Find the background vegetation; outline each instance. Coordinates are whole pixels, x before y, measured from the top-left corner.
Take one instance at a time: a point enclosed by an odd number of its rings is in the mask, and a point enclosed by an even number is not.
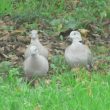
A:
[[[69,1],[61,0],[22,0],[0,0],[0,15],[2,16],[7,14],[11,15],[14,20],[19,21],[29,22],[33,23],[35,20],[40,19],[45,20],[43,21],[47,22],[54,27],[56,26],[58,29],[54,31],[61,31],[63,27],[64,28],[79,28],[83,27],[83,28],[87,26],[87,24],[91,23],[95,23],[100,26],[101,29],[102,25],[102,21],[107,18],[109,19],[110,17],[110,11],[109,4],[110,6],[110,1],[106,0],[68,0]]]

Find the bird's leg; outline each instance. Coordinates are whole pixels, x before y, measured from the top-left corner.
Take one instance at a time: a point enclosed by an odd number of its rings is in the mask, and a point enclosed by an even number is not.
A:
[[[93,67],[90,63],[90,65],[87,65],[86,67],[90,74],[91,72]]]
[[[32,77],[32,74],[31,73],[27,73],[26,75],[25,73],[25,78],[26,82],[30,85],[34,85],[34,81]]]

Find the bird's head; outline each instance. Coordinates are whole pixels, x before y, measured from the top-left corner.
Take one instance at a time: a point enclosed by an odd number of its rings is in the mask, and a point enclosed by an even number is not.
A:
[[[38,38],[38,31],[37,30],[33,30],[30,32],[30,36],[33,40],[34,39]]]
[[[76,31],[72,31],[69,36],[69,39],[73,42],[78,41],[76,42],[81,42],[82,40],[82,38],[80,32]]]

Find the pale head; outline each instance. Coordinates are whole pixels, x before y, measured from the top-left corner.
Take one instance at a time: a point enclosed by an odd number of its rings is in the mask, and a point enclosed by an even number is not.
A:
[[[75,41],[79,42],[83,40],[82,39],[80,32],[76,31],[72,31],[69,36],[70,39],[74,42]]]
[[[30,33],[31,38],[34,39],[38,38],[38,31],[36,30],[32,30]]]
[[[30,51],[31,55],[34,55],[38,54],[38,50],[37,46],[33,46],[33,45],[30,47]]]

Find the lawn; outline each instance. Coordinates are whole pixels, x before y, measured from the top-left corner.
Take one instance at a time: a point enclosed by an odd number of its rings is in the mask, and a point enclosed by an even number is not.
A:
[[[78,68],[76,72],[76,70],[71,70],[66,63],[63,54],[54,55],[53,52],[49,58],[50,65],[50,69],[47,77],[39,78],[37,79],[34,87],[29,84],[23,80],[23,73],[24,73],[22,65],[24,60],[21,60],[21,56],[16,53],[18,50],[9,52],[13,55],[18,56],[18,60],[22,62],[19,62],[14,65],[10,66],[10,63],[13,62],[13,59],[3,58],[2,59],[0,55],[0,110],[110,110],[110,51],[109,44],[106,44],[105,42],[102,44],[99,43],[93,44],[90,47],[94,57],[94,66],[91,72],[90,72],[84,68]],[[102,36],[102,40],[106,39],[104,35],[105,31],[105,27],[103,26],[103,22],[110,18],[110,10],[109,6],[110,2],[108,0],[102,1],[104,0],[81,0],[83,1],[75,0],[71,0],[67,1],[61,0],[28,0],[0,0],[0,20],[6,21],[5,15],[11,16],[11,20],[19,25],[20,30],[12,25],[4,26],[4,28],[1,24],[0,33],[0,38],[2,37],[2,31],[8,36],[8,34],[4,32],[12,32],[25,29],[25,33],[23,33],[17,36],[26,36],[27,31],[29,31],[33,29],[37,29],[42,30],[50,36],[52,40],[55,36],[60,43],[65,42],[65,36],[56,36],[61,32],[70,29],[70,28],[75,29],[88,29],[91,34]],[[5,51],[3,55],[8,56],[8,51],[6,55]],[[16,35],[11,34],[14,39]],[[4,42],[0,39],[0,40],[1,45]],[[88,26],[94,26],[92,29]],[[17,39],[13,40],[8,42],[13,42]],[[27,46],[27,42],[23,44]],[[6,47],[9,47],[8,43]],[[2,45],[0,46],[2,47],[1,52],[3,48]],[[93,39],[94,43],[96,41]]]
[[[36,87],[30,87],[32,86],[26,84],[26,82],[21,81],[21,78],[17,78],[14,74],[18,74],[18,69],[14,68],[9,71],[10,75],[4,80],[0,77],[0,106],[2,110],[51,110],[56,110],[54,109],[63,110],[90,110],[95,110],[93,109],[100,110],[109,110],[110,108],[110,74],[106,75],[98,73],[100,72],[93,71],[90,76],[90,72],[88,75],[88,71],[84,69],[80,69],[78,72],[74,72],[70,70],[67,70],[67,68],[64,69],[64,72],[60,73],[63,70],[58,69],[59,73],[55,73],[47,78],[39,79],[37,83],[36,82]]]

